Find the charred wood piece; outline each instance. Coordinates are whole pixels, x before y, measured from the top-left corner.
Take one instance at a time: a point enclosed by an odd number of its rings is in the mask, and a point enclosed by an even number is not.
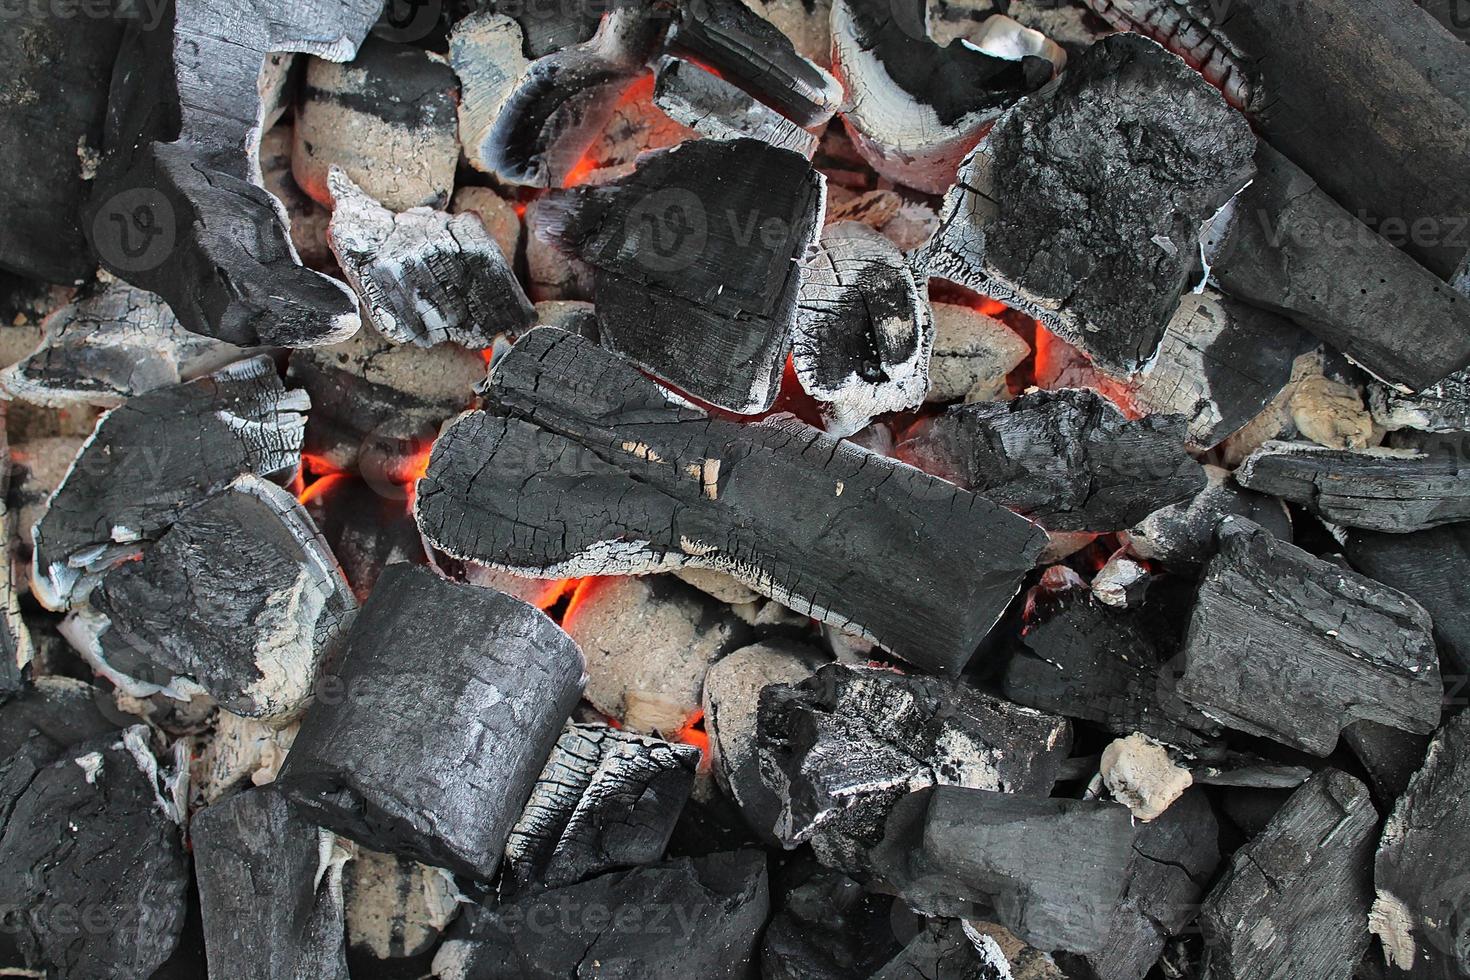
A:
[[[1370,721],[1357,721],[1343,729],[1342,738],[1344,744],[1360,762],[1376,800],[1385,810],[1402,796],[1414,774],[1423,762],[1430,739],[1426,735],[1409,733]]]
[[[1084,0],[1088,6],[1115,28],[1144,35],[1167,47],[1192,65],[1237,108],[1254,107],[1259,98],[1260,79],[1252,58],[1232,41],[1227,31],[1214,23],[1213,8],[1204,0]]]
[[[1228,470],[1205,464],[1206,486],[1191,499],[1174,504],[1156,511],[1128,530],[1128,548],[1137,557],[1159,562],[1174,571],[1191,571],[1202,565],[1213,553],[1215,529],[1226,514],[1245,517],[1265,528],[1281,541],[1292,542],[1292,527],[1288,511],[1279,499],[1239,488]]]
[[[713,418],[678,401],[621,359],[576,336],[538,327],[501,358],[492,372],[486,395],[505,416],[471,412],[450,425],[437,442],[415,500],[416,519],[431,543],[452,555],[539,577],[642,573],[691,566],[721,569],[802,614],[851,629],[928,670],[951,671],[965,663],[1012,596],[1042,547],[1043,534],[1030,523],[984,499],[786,418],[748,425]],[[904,573],[892,573],[876,558],[903,550]]]
[[[1322,757],[1335,749],[1341,728],[1361,718],[1413,732],[1431,732],[1440,720],[1441,679],[1428,613],[1408,596],[1273,538],[1267,531],[1242,518],[1225,518],[1217,532],[1218,550],[1207,566],[1181,652],[1183,667],[1176,689],[1181,697],[1226,727],[1268,738]]]
[[[899,954],[871,976],[870,980],[900,980],[917,977],[939,980],[1003,980],[1015,976],[1033,977],[1018,963],[1014,963],[995,938],[979,931],[965,920],[931,918],[921,920],[921,926]],[[1051,960],[1045,953],[1029,950],[1043,960]],[[1050,979],[1043,973],[1040,977]]]
[[[666,57],[657,64],[654,103],[677,122],[709,138],[725,140],[750,137],[799,154],[809,159],[815,154],[819,142],[816,137],[773,109],[758,101],[738,86],[688,61]]]
[[[872,977],[878,969],[901,952],[892,934],[891,897],[874,894],[843,874],[820,868],[789,892],[764,933],[760,967],[764,980],[838,980],[855,976]]]
[[[455,23],[449,42],[449,61],[460,81],[461,93],[458,109],[459,132],[465,158],[475,169],[488,173],[493,169],[488,158],[493,152],[493,144],[487,145],[499,116],[534,59],[526,54],[526,41],[521,24],[511,17],[488,10],[477,10]],[[540,17],[525,17],[531,24],[540,21]]]
[[[1458,523],[1405,534],[1355,530],[1348,532],[1345,543],[1347,557],[1356,570],[1411,597],[1429,613],[1446,670],[1470,678],[1470,524]]]
[[[1144,37],[1119,33],[1096,43],[1054,85],[1012,108],[990,129],[963,165],[956,186],[946,195],[939,232],[915,259],[920,268],[994,298],[1037,319],[1048,330],[1089,354],[1101,369],[1123,376],[1146,367],[1187,291],[1204,277],[1200,230],[1252,177],[1255,140],[1243,119],[1187,64]],[[1139,144],[1170,147],[1169,153],[1138,154]]]
[[[0,755],[7,759],[19,758],[23,751],[36,761],[48,764],[73,746],[97,737],[117,733],[119,721],[109,715],[114,713],[107,695],[89,683],[61,675],[43,675],[24,687],[4,694],[0,706]]]
[[[1440,381],[1412,394],[1403,393],[1388,385],[1377,382],[1368,385],[1368,399],[1374,421],[1386,429],[1393,431],[1407,428],[1426,432],[1445,433],[1470,431],[1470,368],[1450,374]]]
[[[583,661],[575,645],[541,612],[500,593],[445,581],[426,569],[396,564],[385,571],[347,633],[334,675],[324,679],[276,782],[289,799],[314,821],[377,850],[400,854],[482,880],[493,877],[514,822],[582,689]]]

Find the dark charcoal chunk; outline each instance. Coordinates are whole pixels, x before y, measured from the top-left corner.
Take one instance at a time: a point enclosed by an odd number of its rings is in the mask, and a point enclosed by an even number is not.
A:
[[[210,974],[249,980],[347,980],[341,879],[344,851],[334,858],[332,834],[304,821],[272,788],[251,789],[205,808],[192,820],[191,833]]]
[[[969,930],[968,924],[956,919],[928,919],[899,954],[871,976],[870,980],[992,980],[1030,976],[1017,970],[1013,973],[1011,964],[994,938]]]
[[[753,139],[729,141],[695,140],[645,156],[630,176],[595,187],[578,187],[549,197],[555,209],[551,232],[556,244],[595,269],[594,290],[602,345],[623,354],[680,389],[714,405],[744,414],[769,409],[777,392],[795,316],[802,258],[819,234],[824,180],[802,156]]]
[[[873,851],[875,868],[910,906],[928,913],[975,918],[991,914],[1019,938],[1039,948],[1086,952],[1100,949],[1107,938],[1110,913],[1118,901],[1131,855],[1134,832],[1128,809],[1115,803],[1038,798],[956,786],[933,786],[907,795],[889,813],[884,839]]]
[[[872,894],[852,879],[834,871],[820,869],[790,891],[765,931],[761,959],[762,980],[844,980],[856,976],[868,977],[900,952],[892,933],[891,897]]]
[[[1462,678],[1470,677],[1470,524],[1460,523],[1404,534],[1359,530],[1350,530],[1345,541],[1348,559],[1356,569],[1388,586],[1406,593],[1428,611],[1446,668]]]
[[[742,851],[679,859],[627,871],[608,873],[582,883],[536,893],[493,910],[480,908],[458,938],[447,939],[434,960],[434,973],[445,980],[562,980],[585,975],[586,964],[594,964],[597,974],[654,980],[687,980],[694,977],[736,980],[747,977],[768,912],[765,856],[758,851]]]
[[[662,389],[615,356],[565,332],[538,327],[498,360],[486,394],[507,417],[471,412],[453,423],[437,442],[416,498],[416,517],[428,540],[450,554],[538,577],[643,573],[688,565],[721,569],[799,612],[856,631],[925,669],[950,672],[964,664],[1008,603],[1041,547],[1042,535],[1031,523],[977,496],[786,418],[744,426],[671,401]]]
[[[920,424],[898,448],[897,457],[1025,514],[1051,530],[1111,531],[1125,528],[1162,507],[1194,497],[1206,484],[1201,466],[1185,453],[1185,419],[1181,416],[1148,416],[1131,422],[1106,398],[1087,388],[1031,392],[1013,400],[953,406],[942,415]]]
[[[574,724],[567,727],[556,744],[507,843],[505,868],[501,881],[502,896],[574,884],[602,872],[660,860],[694,781],[699,749],[601,725]]]
[[[120,726],[109,714],[112,710],[109,696],[86,682],[59,675],[48,675],[37,678],[33,683],[6,695],[0,701],[0,758],[7,759],[18,755],[28,742],[37,742],[27,750],[34,758],[50,762],[66,749],[93,738],[115,731]]]
[[[1176,688],[1181,697],[1227,727],[1272,739],[1323,757],[1335,748],[1341,728],[1362,718],[1414,732],[1431,732],[1439,721],[1441,682],[1428,614],[1407,596],[1273,538],[1267,531],[1243,518],[1225,518],[1217,534],[1219,551],[1208,565],[1181,653],[1185,664]]]
[[[1252,177],[1255,140],[1245,122],[1188,64],[1143,37],[1121,33],[1101,40],[1071,64],[1056,85],[1010,109],[978,144],[945,201],[941,227],[918,261],[930,274],[955,281],[1037,318],[1047,329],[1090,354],[1100,367],[1123,375],[1141,369],[1153,355],[1184,293],[1201,279],[1200,228]]]
[[[1118,30],[1135,32],[1152,38],[1187,60],[1224,93],[1233,106],[1246,107],[1259,99],[1259,75],[1248,56],[1237,47],[1215,20],[1207,0],[1085,0],[1088,6]]]
[[[1365,785],[1344,773],[1331,769],[1321,772],[1295,792],[1258,837],[1236,852],[1226,872],[1204,901],[1199,920],[1205,939],[1203,978],[1277,977],[1298,980],[1341,980],[1351,975],[1369,944],[1367,916],[1372,890],[1372,852],[1378,818]]]
[[[444,581],[426,569],[396,564],[385,571],[348,632],[333,675],[323,679],[276,783],[312,820],[376,849],[401,854],[483,880],[493,877],[513,824],[582,689],[583,661],[574,643],[538,610],[498,592]]]
[[[1342,730],[1342,741],[1362,765],[1378,803],[1385,809],[1401,796],[1423,761],[1429,740],[1426,735],[1410,733],[1371,721],[1356,721]],[[1456,693],[1451,687],[1450,697]]]
[[[401,562],[420,564],[426,561],[421,536],[405,504],[408,489],[391,483],[369,483],[344,474],[331,474],[313,482],[302,495],[301,502],[321,530],[359,602],[365,601],[385,567]]]
[[[1160,562],[1173,571],[1190,572],[1198,569],[1213,554],[1215,530],[1223,516],[1232,515],[1248,518],[1264,527],[1281,541],[1292,541],[1292,525],[1288,511],[1280,500],[1240,488],[1228,470],[1206,464],[1204,471],[1207,482],[1206,487],[1191,499],[1157,510],[1127,531],[1129,551],[1138,557]]]
[[[798,153],[810,160],[817,148],[817,138],[778,112],[758,101],[738,86],[696,64],[681,59],[665,57],[657,64],[654,103],[675,121],[694,130],[707,138],[720,139],[752,138]]]

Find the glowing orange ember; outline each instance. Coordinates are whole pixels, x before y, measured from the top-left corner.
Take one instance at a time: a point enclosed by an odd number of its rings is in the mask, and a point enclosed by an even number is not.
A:
[[[701,771],[708,771],[710,763],[709,737],[704,728],[704,714],[702,710],[696,710],[672,736],[672,740],[685,744],[693,745],[700,750],[701,754],[699,765]]]
[[[297,493],[298,499],[301,504],[308,505],[323,495],[334,485],[350,478],[348,474],[341,472],[334,472],[316,479]]]

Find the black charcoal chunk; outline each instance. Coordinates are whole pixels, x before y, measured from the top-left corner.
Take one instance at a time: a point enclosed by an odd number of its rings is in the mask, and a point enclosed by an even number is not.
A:
[[[377,850],[400,854],[482,880],[493,877],[512,826],[581,691],[584,664],[575,644],[538,610],[498,592],[447,582],[424,568],[396,564],[385,571],[348,632],[332,674],[324,677],[276,783],[310,819]]]
[[[723,570],[796,611],[861,634],[927,670],[952,671],[964,664],[1015,593],[1041,548],[1042,533],[1030,523],[987,500],[786,418],[745,425],[718,419],[677,401],[617,356],[562,331],[538,327],[498,360],[485,394],[504,416],[474,411],[453,422],[436,444],[414,505],[419,526],[434,545],[455,556],[538,577],[644,573],[689,565]]]
[[[657,64],[654,103],[675,121],[711,139],[752,138],[798,153],[810,159],[817,150],[818,138],[754,98],[735,84],[689,61],[665,57]]]
[[[893,933],[893,898],[869,892],[857,882],[840,873],[821,868],[790,890],[765,931],[760,959],[762,980],[844,980],[856,976],[868,977],[901,952]]]
[[[1176,688],[1182,698],[1225,727],[1268,738],[1322,757],[1334,751],[1342,727],[1362,718],[1413,732],[1432,732],[1440,717],[1441,679],[1428,613],[1408,596],[1273,538],[1268,532],[1244,518],[1225,518],[1217,532],[1218,550],[1207,566],[1182,650],[1183,669]]]
[[[1378,803],[1386,809],[1403,794],[1411,778],[1423,762],[1429,739],[1426,735],[1409,733],[1396,728],[1365,720],[1346,725],[1341,734],[1343,742],[1361,764]],[[1454,697],[1456,684],[1451,684],[1448,696]]]
[[[871,980],[997,980],[1008,980],[1013,977],[1025,977],[1029,980],[1052,980],[1048,975],[1035,976],[1013,968],[1011,961],[996,939],[971,927],[970,923],[956,919],[926,918],[899,954],[872,975]]]
[[[1228,514],[1245,517],[1264,527],[1281,541],[1292,541],[1292,525],[1288,511],[1280,500],[1238,487],[1229,471],[1217,466],[1205,465],[1206,486],[1192,498],[1155,511],[1127,531],[1129,550],[1138,557],[1159,562],[1172,571],[1188,572],[1199,568],[1213,553],[1215,530],[1222,518]]]
[[[8,759],[19,755],[28,742],[37,742],[26,750],[33,758],[49,762],[66,749],[88,740],[117,730],[120,724],[102,707],[111,700],[99,689],[87,682],[60,675],[43,675],[24,687],[0,697],[0,758]]]
[[[1448,673],[1456,674],[1461,685],[1470,677],[1470,524],[1459,523],[1403,534],[1353,529],[1348,532],[1345,543],[1347,557],[1354,568],[1389,587],[1402,591],[1424,607],[1432,619],[1435,636]]]
[[[210,974],[249,980],[348,980],[343,937],[342,862],[348,858],[330,833],[307,822],[272,788],[250,789],[201,810],[190,825]]]

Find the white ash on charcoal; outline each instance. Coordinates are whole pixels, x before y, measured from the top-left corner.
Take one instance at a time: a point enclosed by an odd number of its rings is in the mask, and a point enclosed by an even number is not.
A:
[[[1088,353],[1100,368],[1124,376],[1144,368],[1153,356],[1185,292],[1203,280],[1201,227],[1252,178],[1254,140],[1244,120],[1186,63],[1144,38],[1120,33],[1095,44],[1054,85],[1007,111],[977,145],[945,199],[940,231],[915,259],[931,275],[954,281],[1036,318],[1046,329]],[[1171,149],[1139,158],[1139,142]]]
[[[1460,976],[1470,972],[1470,947],[1467,942],[1470,866],[1461,843],[1470,827],[1462,802],[1470,788],[1470,714],[1460,713],[1436,734],[1420,767],[1388,817],[1375,857],[1373,881],[1376,895],[1370,915],[1369,928],[1382,941],[1385,960],[1393,973],[1401,970],[1413,976]]]
[[[1428,733],[1439,723],[1442,683],[1428,613],[1408,596],[1273,538],[1267,531],[1242,517],[1225,518],[1217,532],[1218,549],[1207,565],[1181,651],[1182,671],[1176,686],[1178,696],[1230,729],[1266,737],[1320,757],[1335,749],[1341,729],[1354,720],[1367,719],[1411,732]]]
[[[560,980],[580,974],[585,963],[625,971],[624,975],[661,980],[691,977],[737,980],[748,975],[769,909],[765,854],[757,851],[737,851],[694,858],[684,857],[625,871],[611,872],[574,885],[536,892],[495,908],[479,907],[465,912],[434,958],[434,975],[445,980],[497,980],[516,976],[528,980]]]
[[[817,866],[785,894],[764,933],[760,959],[762,980],[835,980],[856,976],[870,977],[901,951],[893,929],[893,898],[873,893],[846,875]]]
[[[1281,500],[1238,487],[1228,469],[1205,464],[1206,486],[1192,498],[1157,510],[1128,530],[1128,548],[1131,553],[1147,560],[1160,562],[1172,571],[1187,572],[1202,565],[1213,552],[1214,533],[1222,517],[1229,515],[1245,517],[1264,527],[1281,541],[1292,541],[1292,526],[1288,512]]]
[[[381,4],[365,0],[270,1],[226,12],[195,2],[169,5],[156,29],[129,31],[114,66],[105,154],[82,218],[92,246],[108,270],[133,285],[161,294],[186,329],[240,346],[310,346],[343,340],[360,326],[354,298],[340,282],[302,267],[292,245],[284,206],[264,186],[257,145],[287,106],[292,51],[335,61],[351,59],[378,15]]]
[[[1004,963],[1009,969],[1012,980],[1068,980],[1052,954],[1025,943],[1004,927],[994,922],[967,919],[959,920],[966,935],[986,962]],[[963,974],[960,980],[989,980],[983,972],[979,977]],[[996,949],[1004,960],[995,958]]]
[[[264,478],[288,479],[299,466],[308,396],[284,388],[270,360],[260,357],[237,363],[205,377],[138,395],[102,416],[34,527],[33,593],[49,608],[67,607],[84,575],[94,574],[158,536],[185,511],[249,472]]]
[[[479,218],[486,231],[497,244],[508,265],[514,266],[520,251],[523,234],[522,222],[514,204],[490,188],[477,186],[462,186],[457,188],[450,202],[449,213],[454,214],[469,212]]]
[[[1352,407],[1346,415],[1336,416],[1333,411],[1345,407],[1344,402],[1312,396],[1310,388],[1322,393],[1336,390],[1334,383],[1358,385],[1363,374],[1345,358],[1325,346],[1319,346],[1298,356],[1292,363],[1290,380],[1255,418],[1229,436],[1214,449],[1214,457],[1223,467],[1234,468],[1268,442],[1275,440],[1299,441],[1305,438],[1296,427],[1297,416],[1303,414],[1293,410],[1293,400],[1299,388],[1310,389],[1302,403],[1310,428],[1319,434],[1339,430],[1351,431],[1362,426],[1367,415],[1359,404]]]
[[[497,333],[522,331],[532,323],[535,312],[496,242],[475,214],[454,214],[421,206],[395,214],[360,189],[342,169],[333,168],[326,180],[336,203],[328,236],[349,283],[361,299],[371,324],[390,341],[427,347],[450,340],[473,349],[490,347]]]
[[[1135,607],[1144,600],[1152,577],[1147,566],[1128,555],[1125,549],[1121,549],[1112,555],[1093,577],[1090,586],[1093,596],[1100,602],[1113,608],[1124,609]]]
[[[494,172],[487,158],[493,151],[486,146],[497,120],[534,59],[526,53],[526,40],[521,25],[509,16],[485,9],[474,11],[455,23],[449,38],[449,62],[459,80],[461,92],[458,102],[458,130],[466,161],[478,171]]]
[[[1367,720],[1352,723],[1342,730],[1342,742],[1360,763],[1376,801],[1386,810],[1402,796],[1424,759],[1430,740],[1428,736],[1410,733]]]
[[[248,980],[296,980],[310,976],[322,980],[348,980],[343,938],[344,920],[342,866],[350,856],[331,833],[307,822],[277,793],[266,787],[247,790],[200,810],[191,823],[191,838],[210,973]]]
[[[162,692],[182,700],[201,691],[226,710],[242,716],[285,721],[300,713],[315,690],[318,672],[358,605],[327,544],[305,511],[284,489],[249,474],[183,514],[137,560],[124,562],[105,572],[89,596],[87,609],[74,612],[62,629],[97,672],[134,697]]]
[[[504,416],[472,411],[451,424],[439,438],[414,500],[417,523],[434,546],[453,555],[540,577],[642,573],[691,566],[721,569],[799,613],[859,632],[923,668],[951,672],[964,664],[1015,593],[1042,546],[1043,535],[1031,523],[978,496],[785,418],[747,425],[717,419],[678,401],[614,354],[561,331],[538,327],[496,362],[485,394]],[[893,572],[885,562],[897,561],[901,540],[904,572]]]
[[[328,208],[340,205],[339,195],[330,183],[330,170],[338,167],[365,194],[393,211],[406,211],[421,206],[442,207],[449,202],[459,155],[456,108],[459,94],[458,79],[442,57],[412,46],[373,37],[363,43],[355,58],[343,65],[319,58],[308,58],[296,107],[292,169],[297,183],[315,200]]]
[[[594,295],[594,270],[558,246],[551,238],[560,220],[560,208],[544,195],[531,201],[525,209],[527,287],[528,295],[537,303],[552,301],[590,301]]]
[[[1456,453],[1408,449],[1376,448],[1361,450],[1336,450],[1305,442],[1268,442],[1242,463],[1234,475],[1239,485],[1301,505],[1320,518],[1340,526],[1393,533],[1413,532],[1470,519],[1470,464]]]
[[[377,484],[335,472],[310,483],[300,498],[303,506],[316,524],[358,600],[365,601],[385,567],[400,562],[422,563],[426,558],[421,537],[406,506],[407,488],[389,483]]]
[[[1128,810],[1117,803],[1048,798],[941,784],[903,795],[888,815],[882,839],[870,853],[877,873],[912,908],[930,914],[994,919],[1024,941],[1041,949],[1089,952],[1101,949],[1108,936],[1109,917],[1121,894],[1135,833]]]
[[[1031,352],[1030,345],[1003,322],[967,306],[937,302],[932,304],[934,335],[929,371],[929,390],[926,396],[928,402],[962,401],[967,402],[1005,401],[1008,396],[1006,376],[1021,364]]]
[[[290,122],[280,122],[262,136],[259,153],[263,187],[279,201],[286,211],[289,236],[292,245],[303,264],[311,269],[329,270],[335,260],[328,245],[327,232],[331,212],[303,191],[292,174],[293,129]]]
[[[668,576],[624,576],[589,580],[580,585],[563,620],[563,627],[585,655],[587,675],[585,697],[602,713],[634,731],[672,736],[700,709],[704,677],[712,662],[746,642],[750,633],[727,606],[695,588]]]
[[[182,801],[175,774],[162,769],[150,746],[148,729],[140,725],[64,746],[49,739],[30,739],[7,764],[0,782],[0,914],[6,934],[0,945],[0,964],[63,980],[123,980],[152,974],[174,951],[184,924],[188,869],[180,828]]]
[[[838,436],[849,436],[866,426],[877,415],[920,407],[929,388],[929,361],[934,339],[932,318],[921,280],[917,282],[902,253],[885,237],[857,221],[825,225],[817,247],[803,264],[792,341],[792,364],[802,388],[821,404],[827,431]]]
[[[1144,735],[1135,733],[1124,738],[1113,740],[1102,752],[1099,768],[1101,780],[1114,800],[1124,804],[1138,821],[1146,823],[1157,819],[1194,784],[1193,774],[1174,760],[1166,747]]]
[[[503,902],[531,891],[570,885],[616,869],[653,863],[662,859],[680,812],[692,789],[699,760],[699,749],[601,725],[569,724],[557,742],[507,842],[504,867],[498,887]]]
[[[816,137],[773,109],[765,105],[737,86],[689,61],[665,57],[657,64],[654,103],[674,120],[708,138],[725,140],[741,138],[756,139],[800,154],[809,159],[815,154],[818,142]]]
[[[444,581],[428,570],[396,564],[385,571],[346,636],[333,673],[324,677],[275,784],[312,820],[360,843],[485,881],[494,875],[510,830],[581,691],[584,665],[576,645],[538,610],[499,593]]]
[[[460,896],[450,873],[401,857],[355,846],[352,859],[343,869],[342,888],[344,897],[346,941],[349,948],[361,951],[378,960],[402,959],[428,954],[459,910]]]
[[[39,349],[0,372],[0,385],[13,397],[39,405],[56,406],[78,403],[111,408],[138,394],[198,377],[248,355],[243,349],[184,330],[160,296],[114,281],[89,290],[48,316],[42,324],[44,335]]]
[[[1470,523],[1457,523],[1405,534],[1353,529],[1346,534],[1345,547],[1350,564],[1357,570],[1390,587],[1408,595],[1429,613],[1446,672],[1470,677]]]
[[[1205,939],[1201,975],[1209,980],[1231,977],[1293,978],[1297,980],[1340,980],[1351,975],[1369,945],[1368,911],[1372,895],[1373,850],[1378,818],[1365,785],[1342,771],[1327,768],[1291,795],[1263,831],[1238,850],[1202,904],[1198,920]]]
[[[1181,416],[1147,416],[1132,421],[1103,396],[1087,388],[1056,391],[1032,391],[1013,400],[956,406],[915,426],[896,450],[897,458],[1021,512],[1050,530],[1103,532],[1126,528],[1162,507],[1191,498],[1206,485],[1201,467],[1184,451],[1185,419]]]
[[[1413,393],[1402,392],[1387,384],[1375,382],[1368,385],[1368,401],[1374,422],[1388,430],[1411,429],[1429,432],[1444,433],[1470,431],[1470,368],[1450,374],[1438,382]]]
[[[802,259],[821,233],[824,177],[799,155],[752,139],[729,141],[697,140],[646,156],[632,175],[597,187],[580,187],[554,193],[541,202],[548,210],[543,232],[561,249],[593,267],[594,293],[602,343],[687,393],[732,412],[751,413],[769,409],[777,393],[796,316]]]
[[[933,977],[937,980],[1010,980],[1014,975],[1008,957],[995,940],[972,929],[969,923],[960,919],[924,919],[913,936],[899,953],[872,976],[872,980],[902,980],[909,977]]]
[[[1004,110],[1051,79],[1055,66],[1045,58],[1028,56],[1018,58],[998,57],[958,40],[941,47],[928,37],[923,0],[883,3],[873,0],[835,0],[832,17],[833,69],[848,89],[842,119],[856,147],[868,164],[882,176],[929,194],[943,194],[954,181],[961,159]]]
[[[207,807],[246,786],[263,786],[273,782],[299,728],[298,721],[281,727],[221,710],[212,718],[212,730],[197,738],[197,746],[191,759],[189,784],[193,800]]]

